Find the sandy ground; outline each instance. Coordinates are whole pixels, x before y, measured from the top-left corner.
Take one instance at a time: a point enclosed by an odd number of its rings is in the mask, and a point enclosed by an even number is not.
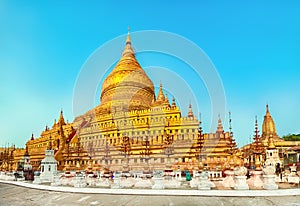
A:
[[[30,189],[17,186],[0,183],[0,206],[12,206],[16,205],[27,206],[39,206],[37,205],[46,206],[48,205],[53,206],[59,205],[74,206],[80,205],[87,206],[104,206],[108,205],[127,206],[135,205],[152,206],[173,206],[178,205],[182,206],[187,205],[201,205],[216,206],[220,205],[229,206],[236,206],[241,205],[246,206],[250,206],[262,205],[266,206],[271,205],[296,206],[300,205],[300,196],[270,197],[194,197],[172,196],[145,196],[123,195],[114,195],[92,194],[67,193],[63,192],[55,192]]]

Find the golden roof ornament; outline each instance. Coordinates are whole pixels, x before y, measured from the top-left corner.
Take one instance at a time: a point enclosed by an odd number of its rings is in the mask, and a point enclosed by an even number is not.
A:
[[[130,30],[130,28],[128,28],[128,34],[127,34],[125,47],[123,51],[122,56],[127,56],[127,55],[129,56],[134,55],[134,52],[131,46]]]
[[[162,83],[160,83],[159,94],[158,92],[157,101],[160,102],[164,102],[165,101],[165,97],[162,89]]]
[[[122,109],[124,111],[138,110],[149,109],[154,98],[154,87],[153,83],[142,68],[135,57],[134,51],[131,46],[130,29],[128,29],[128,34],[126,40],[125,46],[121,57],[119,61],[112,71],[103,82],[99,109],[102,111],[109,113],[113,111],[113,108]]]
[[[31,139],[29,140],[34,140],[34,134],[32,132]]]
[[[50,135],[49,140],[47,150],[52,150],[52,137]]]
[[[190,102],[189,106],[188,117],[194,117],[194,115],[192,109],[192,105]]]
[[[24,156],[29,156],[28,145],[26,143],[26,148]]]
[[[272,135],[274,140],[278,141],[282,141],[281,140],[277,134],[276,131],[276,127],[273,119],[270,113],[268,103],[266,106],[266,113],[264,117],[262,128],[262,133],[261,138],[263,142],[268,143],[269,140],[268,140],[271,135]]]
[[[172,108],[175,108],[176,106],[176,104],[174,96],[173,95],[172,102]]]
[[[218,125],[216,133],[223,133],[224,131],[221,118],[219,113],[218,118]]]
[[[61,108],[60,115],[58,122],[60,125],[65,125],[66,124],[63,116],[63,112]]]
[[[270,135],[269,140],[269,141],[268,149],[276,149],[276,147],[274,143],[273,136],[274,135]]]

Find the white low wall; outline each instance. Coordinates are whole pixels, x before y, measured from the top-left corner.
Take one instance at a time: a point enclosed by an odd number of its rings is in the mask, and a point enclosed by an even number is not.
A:
[[[43,190],[65,192],[79,193],[102,194],[139,195],[143,195],[172,196],[215,196],[232,197],[237,196],[246,197],[269,196],[287,196],[300,195],[300,189],[290,189],[268,190],[249,190],[245,191],[233,190],[210,190],[206,191],[200,190],[173,190],[169,189],[165,190],[161,190],[141,189],[142,190],[134,189],[113,189],[91,188],[84,188],[62,187],[58,187],[42,185],[37,185],[29,183],[24,182],[10,181],[6,181],[0,180],[0,183],[11,184],[24,187]]]

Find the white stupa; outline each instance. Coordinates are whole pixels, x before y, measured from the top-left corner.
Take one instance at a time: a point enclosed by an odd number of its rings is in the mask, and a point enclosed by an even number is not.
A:
[[[269,141],[269,145],[266,151],[266,159],[265,164],[266,166],[270,165],[274,167],[276,167],[277,164],[282,165],[282,164],[279,157],[279,152],[277,148],[275,147],[272,135],[270,135]]]
[[[41,162],[41,168],[40,181],[43,182],[53,182],[54,177],[57,173],[57,162],[54,157],[54,151],[51,147],[51,142],[45,153],[45,157]]]

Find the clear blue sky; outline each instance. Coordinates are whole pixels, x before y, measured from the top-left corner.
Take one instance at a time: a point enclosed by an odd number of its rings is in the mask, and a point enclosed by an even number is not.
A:
[[[265,104],[269,103],[271,113],[275,121],[279,135],[284,135],[290,133],[300,133],[299,111],[300,101],[300,1],[186,1],[135,1],[83,1],[16,1],[0,0],[0,119],[1,123],[0,134],[0,146],[10,143],[14,143],[18,146],[23,146],[30,137],[32,132],[38,137],[46,125],[52,126],[54,119],[58,118],[60,109],[63,108],[66,119],[73,122],[72,104],[73,88],[81,67],[89,56],[100,46],[106,42],[127,32],[128,25],[132,31],[149,30],[160,30],[172,32],[188,38],[202,48],[214,63],[220,75],[226,92],[227,108],[232,112],[233,122],[233,129],[239,146],[248,143],[249,137],[253,135],[255,114],[261,125],[265,111]],[[210,130],[204,114],[204,132]],[[200,99],[207,101],[205,93]],[[182,108],[184,116],[187,108]],[[144,61],[141,56],[140,63]],[[189,98],[185,100],[188,105]]]

